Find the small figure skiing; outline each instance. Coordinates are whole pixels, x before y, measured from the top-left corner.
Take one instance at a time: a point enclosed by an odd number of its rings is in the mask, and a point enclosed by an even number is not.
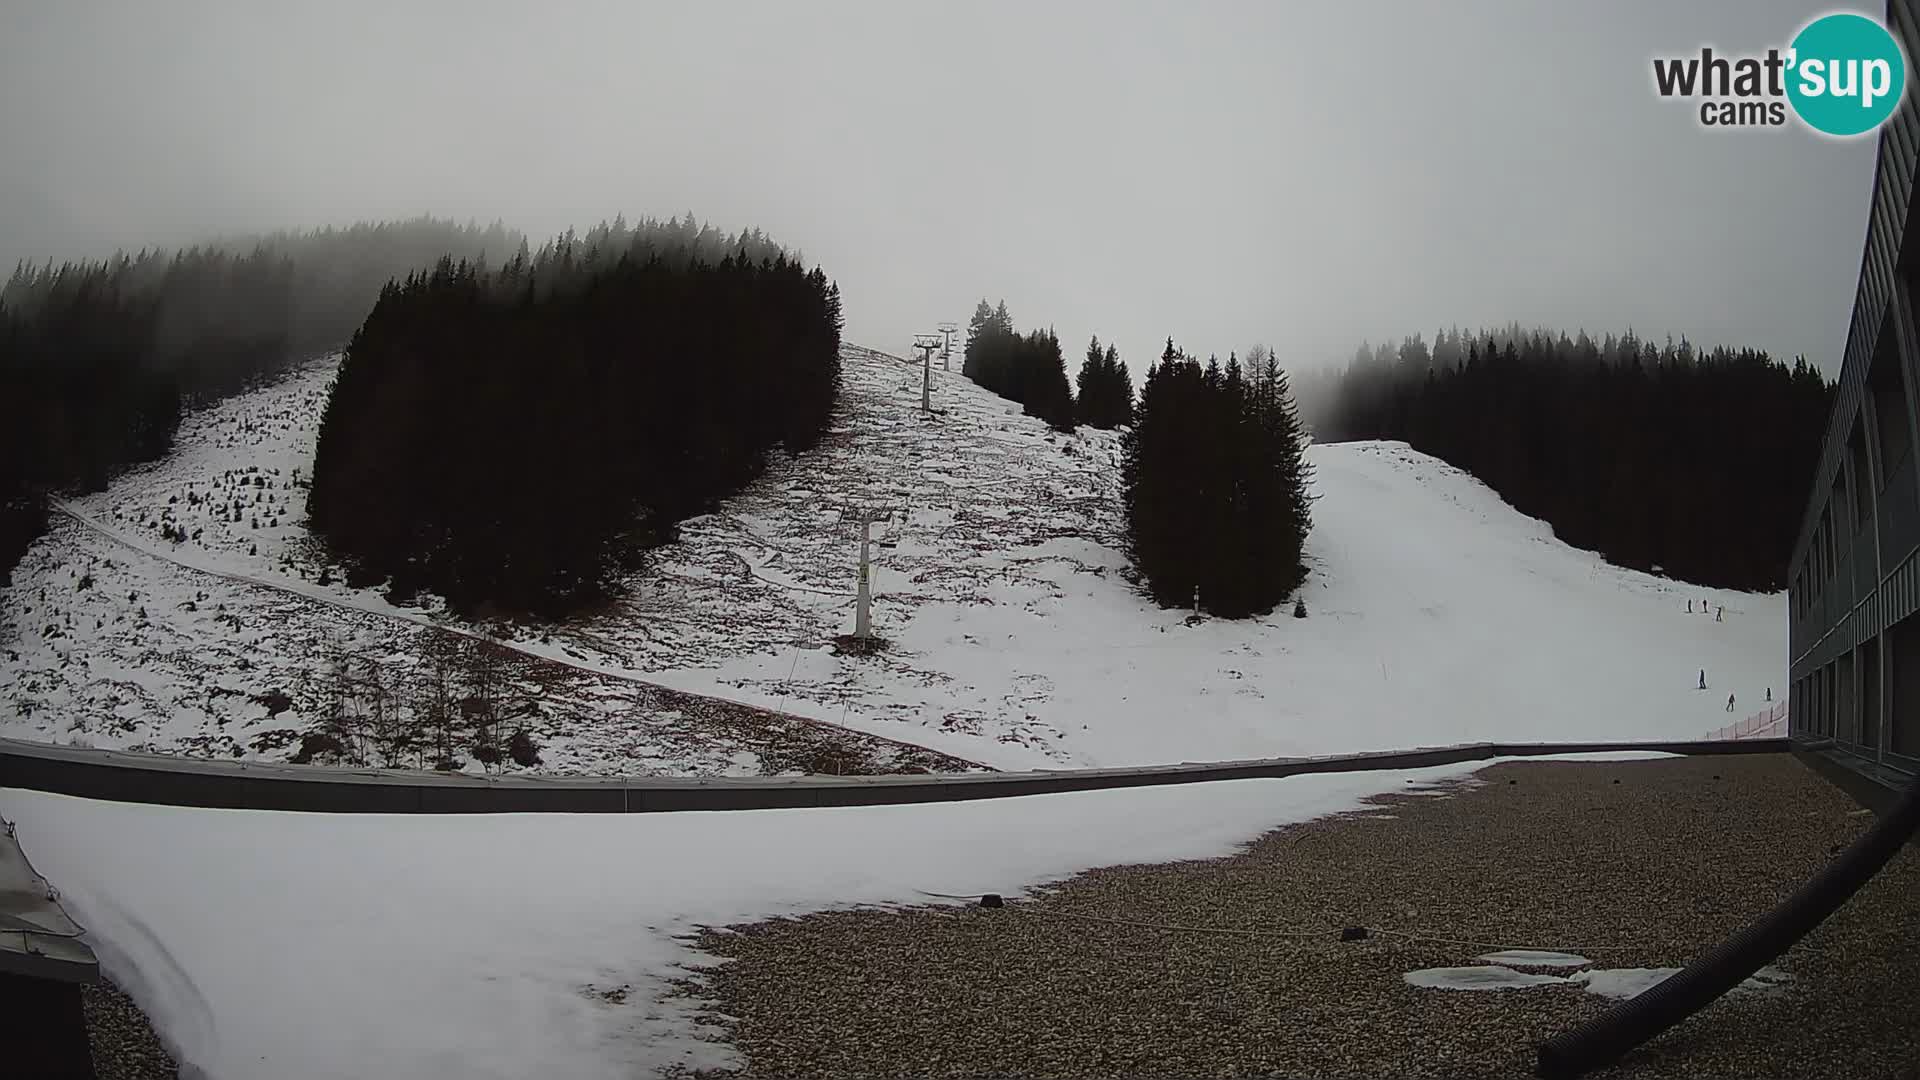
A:
[[[1730,712],[1734,711],[1735,705],[1735,700],[1734,695],[1730,693],[1728,702],[1726,707],[1726,711]]]
[[[1693,613],[1693,607],[1690,597],[1687,601],[1687,613]]]
[[[1771,694],[1771,690],[1769,686],[1766,690],[1765,699],[1766,702],[1772,702]]]
[[[1707,686],[1705,678],[1704,669],[1700,670],[1698,689],[1703,690],[1707,689]]]
[[[1722,606],[1716,609],[1716,622],[1723,622],[1724,606]]]

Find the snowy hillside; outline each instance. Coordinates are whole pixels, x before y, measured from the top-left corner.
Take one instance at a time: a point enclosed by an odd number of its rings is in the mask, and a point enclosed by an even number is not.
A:
[[[898,643],[882,662],[844,660],[819,649],[745,657],[711,670],[681,669],[652,676],[673,685],[762,701],[787,690],[786,706],[892,735],[903,726],[986,735],[1001,746],[972,749],[968,756],[1003,767],[1042,765],[1029,751],[1042,749],[1058,764],[1111,766],[1358,751],[1478,740],[1692,738],[1760,709],[1767,693],[1785,690],[1785,598],[1700,589],[1617,568],[1556,541],[1547,525],[1519,515],[1472,477],[1399,444],[1344,444],[1312,448],[1318,496],[1304,621],[1285,611],[1251,622],[1199,620],[1143,602],[1119,575],[1126,562],[1112,547],[1118,511],[1097,510],[1081,518],[1026,503],[1030,546],[964,557],[945,538],[942,510],[909,516],[883,566],[880,630]],[[935,734],[897,736],[963,754]],[[1725,607],[1724,622],[1698,613],[1704,603]]]
[[[951,372],[934,371],[936,416],[918,413],[919,367],[849,346],[842,404],[834,429],[816,452],[775,462],[761,481],[658,552],[618,605],[558,632],[518,636],[523,682],[540,701],[547,767],[568,771],[752,773],[810,767],[791,745],[850,740],[836,751],[881,768],[910,758],[927,767],[959,767],[957,761],[915,756],[887,739],[1002,768],[1118,765],[1339,752],[1488,739],[1692,738],[1762,708],[1765,691],[1785,689],[1785,598],[1710,591],[1618,569],[1564,545],[1468,476],[1396,443],[1314,446],[1318,497],[1305,618],[1222,622],[1154,608],[1124,579],[1115,436],[1088,430],[1062,437]],[[347,648],[407,667],[438,617],[332,581],[302,527],[302,489],[330,365],[316,364],[277,385],[188,418],[173,456],[81,501],[29,555],[0,600],[1,734],[282,758],[318,705],[311,687],[323,654]],[[875,527],[874,624],[890,648],[866,658],[838,655],[831,639],[850,630],[859,532],[844,510],[886,505],[894,518]],[[810,725],[662,689],[709,695],[824,722]],[[1725,606],[1725,621],[1685,612],[1687,600]],[[270,717],[273,688],[294,702]]]

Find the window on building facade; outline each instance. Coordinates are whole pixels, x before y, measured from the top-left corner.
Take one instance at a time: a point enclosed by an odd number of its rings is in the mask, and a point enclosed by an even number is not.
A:
[[[1822,574],[1824,579],[1831,580],[1835,574],[1836,564],[1835,552],[1836,548],[1833,523],[1834,519],[1833,505],[1829,503],[1822,511],[1820,528],[1822,559]]]
[[[1835,738],[1849,742],[1857,741],[1854,735],[1851,685],[1852,663],[1851,653],[1846,653],[1837,658],[1832,666],[1834,681],[1834,714],[1832,732]]]
[[[1851,463],[1857,527],[1863,528],[1870,522],[1873,512],[1873,494],[1878,488],[1871,474],[1863,425],[1861,419],[1855,419],[1848,443],[1848,456]]]
[[[1889,477],[1897,473],[1911,451],[1911,440],[1908,423],[1904,378],[1892,334],[1886,334],[1872,364],[1868,380],[1880,464],[1877,489],[1883,489]]]
[[[1879,639],[1875,638],[1861,645],[1857,652],[1861,691],[1860,728],[1859,743],[1869,750],[1877,749],[1880,740],[1879,729],[1881,694],[1879,658]]]
[[[1885,662],[1889,689],[1886,705],[1887,746],[1892,752],[1920,758],[1920,614],[1902,620],[1887,632]]]

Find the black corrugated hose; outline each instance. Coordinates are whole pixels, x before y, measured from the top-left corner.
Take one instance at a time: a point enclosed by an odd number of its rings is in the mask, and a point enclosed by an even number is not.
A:
[[[1540,1045],[1536,1073],[1547,1080],[1564,1080],[1615,1062],[1633,1049],[1693,1014],[1771,962],[1840,907],[1883,868],[1920,827],[1920,780],[1914,782],[1891,811],[1777,908],[1718,945],[1679,972],[1588,1022]]]

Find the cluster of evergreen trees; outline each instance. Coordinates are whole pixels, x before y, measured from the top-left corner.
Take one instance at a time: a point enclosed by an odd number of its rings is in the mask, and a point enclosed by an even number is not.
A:
[[[1090,341],[1082,366],[1078,374],[1075,416],[1080,424],[1106,430],[1132,423],[1134,393],[1130,375],[1115,346],[1109,345],[1103,349],[1095,335]]]
[[[178,378],[150,364],[156,312],[150,299],[127,295],[103,277],[75,274],[61,280],[61,288],[36,310],[18,312],[0,300],[0,584],[7,583],[14,565],[46,527],[45,490],[78,486],[98,490],[118,465],[157,458],[169,448],[180,414]]]
[[[45,525],[44,496],[51,491],[100,489],[117,470],[166,453],[183,409],[238,391],[305,356],[347,341],[387,281],[447,254],[507,253],[525,242],[504,229],[421,220],[240,239],[173,253],[149,251],[97,261],[18,266],[0,290],[0,584]]]
[[[838,288],[757,234],[715,238],[676,223],[618,223],[577,239],[572,234],[494,270],[450,259],[385,291],[350,345],[323,415],[308,506],[310,523],[362,583],[389,579],[397,597],[430,588],[462,610],[559,616],[606,595],[613,577],[648,548],[671,540],[674,524],[752,481],[775,446],[804,451],[824,432],[837,395],[842,321]]]
[[[1041,418],[1058,430],[1071,431],[1076,422],[1076,408],[1059,342],[1052,329],[1018,334],[1003,299],[996,309],[982,299],[970,321],[963,362],[963,374],[982,387],[1022,405],[1024,414]]]
[[[1232,354],[1224,367],[1212,357],[1204,367],[1169,342],[1161,359],[1147,374],[1132,427],[1123,437],[1125,510],[1134,561],[1154,599],[1164,606],[1197,605],[1215,615],[1232,618],[1269,612],[1298,587],[1305,577],[1304,544],[1312,522],[1302,431],[1285,374],[1269,350],[1256,349],[1245,369]]]
[[[1417,335],[1395,347],[1363,345],[1345,370],[1314,380],[1308,417],[1319,440],[1398,439],[1472,473],[1522,512],[1548,522],[1566,543],[1598,552],[1619,566],[1662,571],[1688,581],[1731,589],[1781,589],[1831,402],[1832,386],[1803,357],[1790,366],[1750,349],[1700,351],[1684,339],[1659,345],[1629,333],[1600,340],[1511,326],[1497,332],[1442,332],[1431,347]]]

